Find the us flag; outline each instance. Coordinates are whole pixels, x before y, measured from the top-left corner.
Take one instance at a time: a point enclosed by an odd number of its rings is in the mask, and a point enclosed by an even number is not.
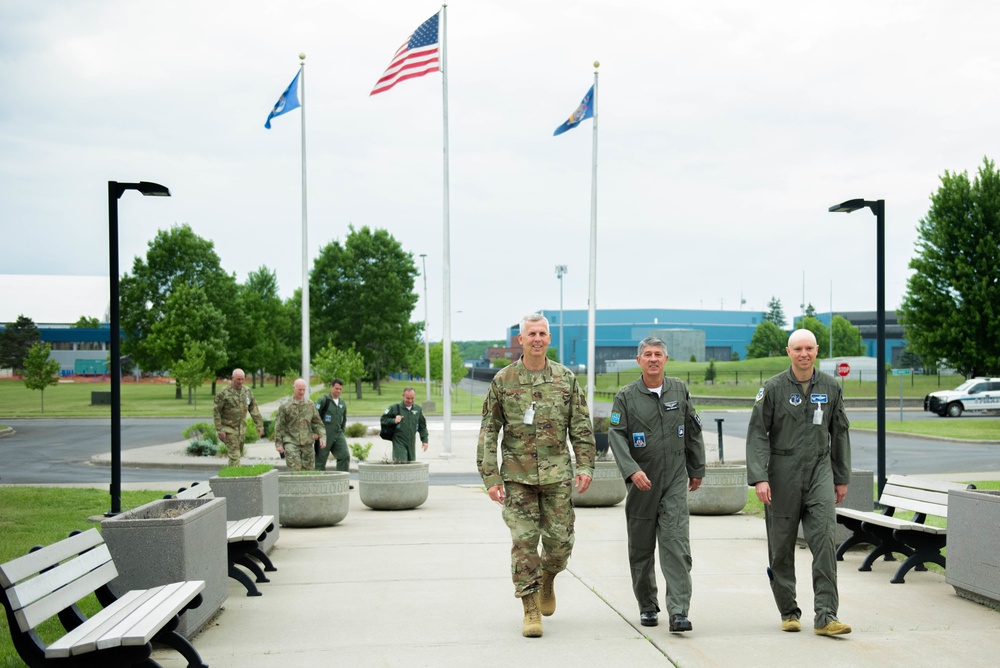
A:
[[[440,71],[439,52],[439,14],[436,14],[419,26],[395,53],[388,68],[375,85],[369,96],[389,90],[401,81],[422,76],[431,72]]]

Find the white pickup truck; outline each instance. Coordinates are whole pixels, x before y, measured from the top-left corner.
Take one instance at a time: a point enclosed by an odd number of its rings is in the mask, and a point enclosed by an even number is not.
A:
[[[1000,378],[978,377],[966,381],[953,390],[932,392],[924,398],[924,410],[935,413],[942,417],[959,417],[964,411],[993,411],[1000,410]]]

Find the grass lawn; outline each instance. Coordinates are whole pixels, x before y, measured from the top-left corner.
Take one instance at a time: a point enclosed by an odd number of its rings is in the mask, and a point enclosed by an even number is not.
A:
[[[1000,419],[976,418],[966,418],[931,420],[922,420],[906,421],[905,414],[903,423],[898,421],[898,412],[895,419],[890,412],[887,416],[886,429],[887,433],[898,433],[969,440],[1000,441]],[[851,423],[852,429],[877,430],[877,423],[873,421],[856,421]]]

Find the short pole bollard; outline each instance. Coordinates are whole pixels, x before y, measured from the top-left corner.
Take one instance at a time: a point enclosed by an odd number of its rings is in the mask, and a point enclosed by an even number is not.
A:
[[[724,418],[714,418],[717,424],[718,434],[718,449],[719,459],[720,465],[724,463],[723,435],[723,426]]]

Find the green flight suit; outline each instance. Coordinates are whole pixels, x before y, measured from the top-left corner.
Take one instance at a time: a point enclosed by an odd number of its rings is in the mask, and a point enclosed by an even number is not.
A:
[[[487,489],[502,484],[505,491],[503,518],[512,535],[511,572],[517,598],[539,591],[543,570],[556,574],[565,569],[573,548],[575,516],[571,499],[574,477],[573,461],[567,442],[568,436],[573,448],[577,474],[592,477],[596,450],[586,398],[573,373],[563,365],[547,360],[544,370],[530,371],[519,361],[498,371],[491,384],[484,402],[477,452],[477,467]],[[535,416],[525,425],[526,414],[533,406]],[[502,443],[497,444],[502,429]]]
[[[425,416],[421,408],[415,402],[409,410],[400,402],[389,406],[379,420],[384,425],[393,424],[397,415],[403,416],[403,420],[397,425],[392,442],[392,457],[394,461],[416,461],[416,437],[418,432],[422,443],[428,443],[428,434]]]
[[[795,553],[798,526],[801,520],[804,535],[813,557],[812,574],[814,593],[814,627],[819,628],[836,619],[839,605],[837,585],[835,531],[836,522],[834,485],[848,485],[851,472],[851,456],[848,419],[844,409],[841,388],[831,376],[815,369],[810,383],[799,384],[790,369],[766,381],[757,396],[749,424],[746,445],[748,485],[767,481],[771,489],[771,504],[765,508],[769,555],[768,573],[773,594],[782,619],[797,618],[802,614],[796,602]],[[821,424],[814,424],[814,415],[821,406]]]
[[[336,471],[350,472],[350,456],[344,431],[346,427],[347,413],[346,405],[342,399],[334,400],[330,395],[326,395],[317,405],[318,412],[325,426],[326,440],[326,446],[316,450],[316,470],[326,470],[326,463],[331,451],[336,461]]]
[[[628,538],[628,550],[633,590],[641,612],[659,611],[654,564],[654,549],[659,546],[660,567],[667,584],[666,606],[669,615],[688,614],[692,589],[690,572],[692,563],[689,534],[688,489],[690,478],[705,478],[705,450],[700,417],[696,413],[686,386],[679,379],[664,377],[660,396],[650,390],[640,378],[617,392],[613,403],[608,440],[621,472],[627,483],[626,513]],[[631,482],[631,476],[641,470],[653,484],[650,490],[641,491]]]

